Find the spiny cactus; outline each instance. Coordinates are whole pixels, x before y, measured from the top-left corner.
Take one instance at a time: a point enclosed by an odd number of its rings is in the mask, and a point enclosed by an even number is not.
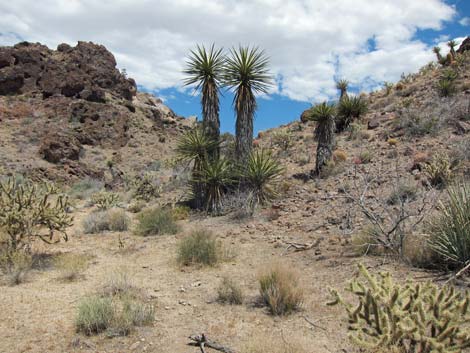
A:
[[[147,173],[140,177],[137,178],[133,181],[134,195],[137,199],[142,200],[149,201],[154,198],[158,198],[160,195],[162,190],[162,186],[158,182],[155,177],[148,173]]]
[[[91,198],[92,204],[96,205],[96,207],[100,210],[107,210],[118,205],[119,201],[119,195],[113,192],[100,191],[102,192],[95,193]]]
[[[448,286],[439,287],[431,282],[414,284],[410,282],[404,285],[395,284],[389,273],[382,273],[378,276],[372,276],[361,263],[359,267],[360,274],[366,279],[365,284],[356,279],[351,281],[348,290],[357,297],[358,303],[354,305],[345,301],[336,290],[331,290],[334,300],[329,305],[341,304],[345,307],[348,315],[350,338],[353,342],[361,347],[371,349],[399,347],[408,353],[460,352],[470,346],[470,328],[468,324],[470,317],[470,294]]]
[[[10,249],[14,250],[22,248],[27,248],[32,240],[38,238],[48,243],[56,242],[60,240],[54,238],[55,232],[60,233],[63,239],[67,241],[66,229],[72,225],[72,217],[66,213],[69,206],[67,196],[60,194],[56,187],[49,183],[36,184],[29,181],[19,180],[15,178],[10,178],[0,182],[0,226],[8,236],[8,244]]]

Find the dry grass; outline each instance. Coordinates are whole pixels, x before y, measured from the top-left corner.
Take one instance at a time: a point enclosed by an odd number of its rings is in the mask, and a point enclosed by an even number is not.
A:
[[[11,251],[7,249],[3,249],[0,254],[0,270],[4,276],[4,280],[6,284],[11,286],[18,285],[26,281],[27,277],[33,266],[33,260],[32,256],[28,253],[21,250]]]
[[[106,211],[101,211],[93,212],[89,214],[83,219],[82,224],[83,232],[86,234],[97,234],[106,231],[127,231],[130,223],[130,219],[127,215],[125,211],[119,208],[113,208]]]
[[[81,300],[78,306],[78,314],[75,323],[77,331],[88,335],[96,334],[104,331],[110,327],[115,315],[115,311],[111,298],[96,296],[92,296]]]
[[[298,273],[286,266],[287,265],[277,264],[272,265],[259,276],[260,294],[263,301],[268,307],[272,315],[283,315],[288,314],[296,310],[300,309],[304,299],[304,291],[301,285]]]
[[[303,337],[298,336],[292,337],[291,335],[287,338],[283,336],[282,332],[279,334],[274,334],[271,336],[261,335],[257,335],[252,338],[248,343],[246,343],[240,353],[306,353],[310,351],[307,350],[308,344]]]
[[[88,267],[89,256],[81,254],[65,253],[67,254],[62,254],[55,258],[54,263],[55,268],[59,271],[58,279],[64,281],[73,281],[78,279]]]
[[[116,268],[107,274],[100,292],[104,296],[111,296],[134,297],[139,296],[140,292],[133,282],[129,273],[125,268]]]
[[[150,208],[142,211],[138,216],[138,223],[135,232],[137,235],[144,236],[148,236],[168,234],[176,234],[179,229],[173,218],[172,212],[169,210],[158,208]]]
[[[223,250],[219,241],[217,241],[213,233],[205,229],[200,229],[192,232],[192,233],[181,240],[178,246],[177,260],[180,265],[184,265],[186,266],[195,264],[198,265],[213,266],[223,258]]]
[[[218,301],[222,303],[239,305],[243,303],[244,296],[241,288],[239,284],[233,280],[227,277],[224,277],[218,289]]]

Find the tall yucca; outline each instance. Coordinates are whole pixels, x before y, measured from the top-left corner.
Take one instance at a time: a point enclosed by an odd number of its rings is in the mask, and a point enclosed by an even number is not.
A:
[[[440,47],[436,46],[433,49],[433,51],[436,55],[437,61],[440,63],[441,62],[443,58],[442,56]]]
[[[203,185],[200,181],[204,165],[210,158],[210,156],[214,155],[219,146],[219,142],[213,139],[200,128],[198,128],[191,130],[183,135],[178,141],[176,149],[177,158],[182,161],[193,162],[192,179],[193,193],[196,208],[202,208],[204,200],[204,194]]]
[[[203,129],[214,141],[218,141],[220,133],[219,106],[219,94],[220,82],[223,70],[224,60],[225,60],[222,49],[215,49],[214,43],[208,51],[204,46],[197,46],[196,50],[192,50],[186,65],[184,72],[188,77],[185,81],[185,85],[195,85],[195,89],[201,92],[201,99],[203,122]],[[215,149],[212,153],[217,154],[219,150]]]
[[[344,98],[342,97],[347,97],[347,90],[350,82],[345,79],[342,79],[336,82],[336,87],[339,91],[340,89],[340,100]]]
[[[225,63],[223,81],[224,85],[234,90],[235,94],[233,103],[236,114],[236,153],[239,161],[247,161],[252,148],[253,138],[253,122],[255,113],[257,106],[255,94],[260,93],[268,93],[268,89],[272,81],[272,77],[268,71],[269,60],[263,51],[255,47],[243,47],[241,46],[237,49],[231,49],[230,54]]]
[[[310,119],[316,122],[315,137],[318,142],[316,156],[316,162],[315,169],[312,174],[316,175],[320,175],[323,168],[331,160],[335,143],[335,106],[324,102],[311,108],[310,115]]]

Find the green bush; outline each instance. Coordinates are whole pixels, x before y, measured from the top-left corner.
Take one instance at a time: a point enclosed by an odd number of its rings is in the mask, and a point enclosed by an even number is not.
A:
[[[218,289],[218,301],[222,303],[233,304],[239,305],[243,303],[243,294],[242,290],[238,284],[234,281],[228,277],[224,277]]]
[[[358,96],[344,96],[339,102],[337,107],[336,126],[336,131],[341,132],[345,130],[350,124],[359,118],[366,113],[368,109],[366,101],[362,97]]]
[[[130,218],[129,217],[123,209],[117,208],[113,208],[109,210],[108,210],[105,215],[107,222],[109,226],[109,230],[112,231],[120,232],[127,231],[129,227],[130,222]]]
[[[149,236],[167,234],[176,234],[178,231],[178,227],[174,220],[172,215],[171,210],[164,209],[158,208],[150,208],[152,209],[147,209],[138,214],[138,223],[135,230],[135,234],[142,236]]]
[[[78,305],[78,315],[76,319],[76,325],[77,331],[89,335],[96,334],[104,331],[110,327],[115,317],[115,310],[111,299],[105,297],[94,296],[82,299]]]
[[[220,245],[212,233],[204,229],[200,229],[192,232],[192,233],[181,240],[178,247],[178,253],[177,260],[179,264],[188,266],[189,265],[196,264],[210,266],[215,265],[221,258],[221,247]]]
[[[440,215],[435,220],[430,223],[430,234],[431,232],[430,244],[432,249],[439,254],[442,259],[444,267],[464,267],[470,260],[470,184],[453,185],[447,190],[448,200],[446,203],[441,202],[439,205]]]
[[[440,287],[430,282],[413,284],[411,281],[404,285],[394,283],[389,273],[382,273],[378,276],[372,276],[363,265],[359,265],[360,273],[365,280],[365,284],[357,279],[351,281],[348,289],[357,299],[357,303],[353,304],[345,301],[336,290],[330,290],[334,298],[330,305],[340,304],[346,309],[348,320],[349,338],[357,345],[375,352],[385,349],[398,349],[404,353],[459,352],[470,346],[470,330],[467,324],[470,319],[469,305],[470,301],[470,295],[466,293],[447,286]]]
[[[300,308],[303,301],[304,293],[297,274],[292,270],[284,266],[276,265],[264,272],[259,278],[260,290],[261,297],[264,303],[269,307],[270,311],[273,315],[283,315],[288,314]]]

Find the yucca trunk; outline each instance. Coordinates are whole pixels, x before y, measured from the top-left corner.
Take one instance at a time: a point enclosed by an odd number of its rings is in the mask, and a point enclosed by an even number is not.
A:
[[[347,98],[348,94],[347,96],[347,91],[344,87],[344,90],[342,87],[340,94],[340,100],[344,99],[342,98]]]
[[[251,152],[253,143],[253,124],[254,114],[256,107],[256,103],[254,95],[250,88],[242,87],[236,92],[236,110],[237,114],[236,127],[236,153],[238,161],[243,162],[247,162]]]
[[[203,128],[204,132],[214,140],[218,142],[220,137],[219,103],[219,99],[217,90],[217,86],[213,80],[209,80],[204,83],[203,88],[201,101],[202,105],[203,124]],[[218,147],[214,150],[212,155],[208,156],[211,160],[216,160],[220,152]]]
[[[326,124],[325,129],[322,134],[318,135],[318,142],[316,154],[316,159],[315,170],[313,171],[315,175],[320,176],[323,169],[327,164],[331,161],[335,144],[335,129],[334,118],[330,116],[330,121]]]

